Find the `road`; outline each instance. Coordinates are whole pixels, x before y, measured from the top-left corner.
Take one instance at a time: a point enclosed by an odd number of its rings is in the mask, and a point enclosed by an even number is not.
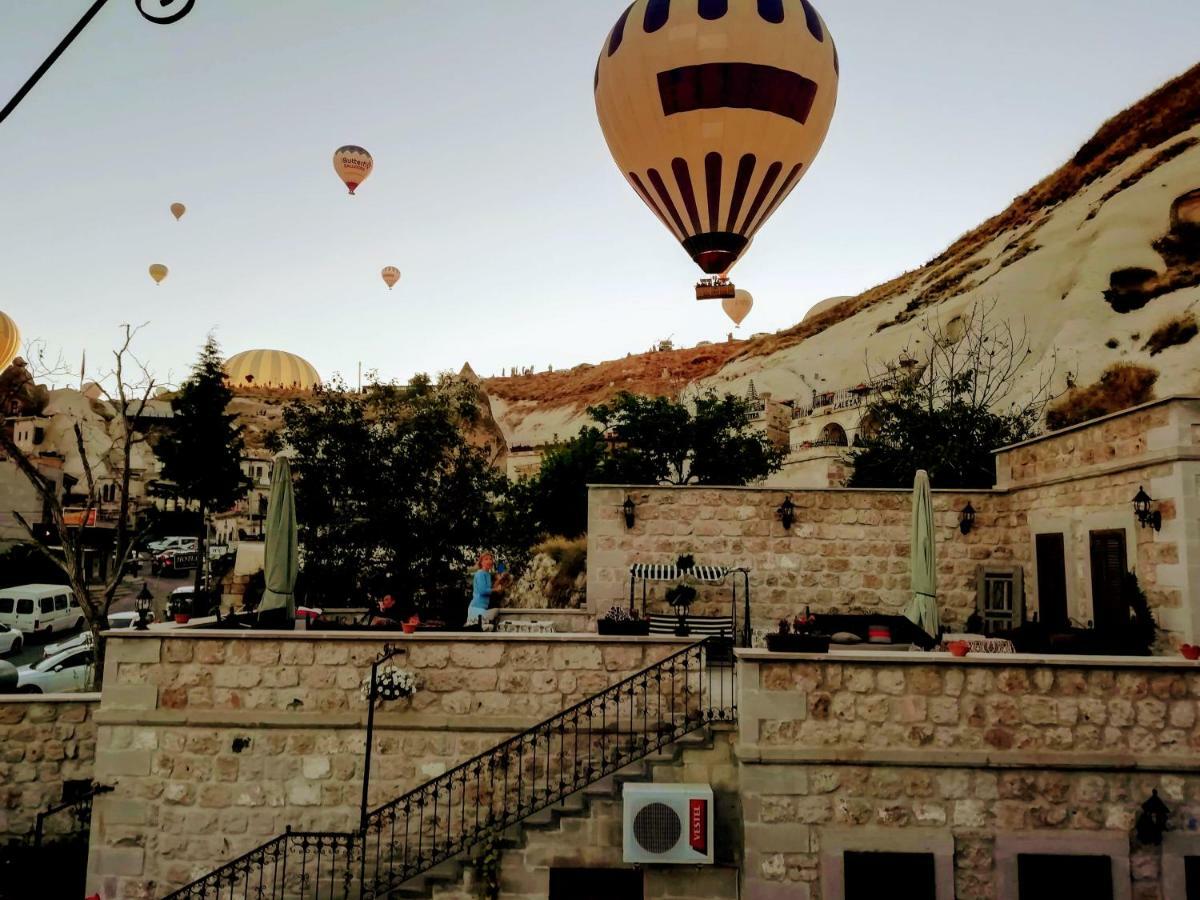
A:
[[[191,572],[184,577],[164,577],[150,576],[127,579],[118,592],[111,607],[110,612],[130,611],[134,609],[134,599],[144,582],[155,599],[165,598],[176,588],[190,584]],[[73,630],[69,632],[57,632],[49,640],[27,639],[20,653],[3,658],[17,667],[36,662],[43,657],[45,643],[58,643],[79,632]]]

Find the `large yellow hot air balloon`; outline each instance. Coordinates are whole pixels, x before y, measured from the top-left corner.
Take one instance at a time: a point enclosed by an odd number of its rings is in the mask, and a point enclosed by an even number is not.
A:
[[[382,269],[381,275],[383,280],[391,290],[400,279],[401,273],[399,269],[393,266],[388,266]]]
[[[184,204],[177,202],[170,204],[170,210],[177,221],[181,219],[186,212],[186,208]]]
[[[373,159],[370,153],[362,147],[348,145],[339,148],[334,154],[333,163],[335,171],[348,187],[350,195],[354,195],[356,189],[371,173],[373,169]]]
[[[734,322],[736,326],[740,326],[753,307],[753,297],[747,290],[737,289],[734,297],[722,300],[722,307],[727,316]]]
[[[8,315],[0,310],[0,372],[6,369],[18,355],[20,342],[20,334],[16,324]]]
[[[820,150],[834,112],[838,85],[838,61],[833,39],[809,0],[635,0],[615,24],[602,48],[595,76],[595,100],[600,124],[615,162],[636,192],[680,242],[705,273],[726,274],[744,252],[749,241],[796,185]]]
[[[159,264],[153,264],[149,266],[149,273],[152,279],[158,284],[159,284],[167,277],[168,269],[165,265]]]

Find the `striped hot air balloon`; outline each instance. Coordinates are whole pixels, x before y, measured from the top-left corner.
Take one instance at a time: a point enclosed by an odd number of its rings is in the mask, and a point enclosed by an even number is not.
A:
[[[390,291],[401,278],[401,273],[399,269],[393,266],[388,266],[382,269],[381,276]]]
[[[298,355],[284,351],[265,349],[243,351],[231,357],[223,365],[231,387],[235,389],[268,388],[290,389],[309,391],[321,385],[320,376],[312,365]]]
[[[636,0],[619,18],[602,47],[595,77],[595,100],[599,121],[614,160],[633,189],[676,238],[705,273],[726,274],[744,252],[750,240],[794,188],[820,150],[834,111],[839,79],[837,50],[824,22],[808,0]]]

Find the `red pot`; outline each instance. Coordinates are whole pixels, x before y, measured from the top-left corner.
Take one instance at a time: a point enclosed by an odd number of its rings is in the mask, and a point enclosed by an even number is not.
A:
[[[417,624],[415,623],[406,622],[402,624],[402,629],[405,634],[412,634],[416,632],[417,628]]]
[[[185,613],[175,613],[174,619],[177,624],[187,624],[190,620],[190,615]]]
[[[948,644],[947,648],[954,657],[965,657],[970,651],[970,644],[964,641],[955,641]]]
[[[1186,659],[1194,661],[1200,658],[1200,646],[1188,644],[1183,644],[1180,648],[1180,652]]]

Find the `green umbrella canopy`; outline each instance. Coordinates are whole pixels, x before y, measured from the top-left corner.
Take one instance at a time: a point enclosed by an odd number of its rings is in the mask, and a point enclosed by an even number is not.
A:
[[[294,592],[298,574],[297,527],[293,486],[289,460],[281,455],[276,457],[273,465],[265,526],[264,571],[265,588],[259,610],[285,609],[289,620],[295,617]]]
[[[936,599],[936,551],[934,531],[932,499],[929,479],[926,471],[918,470],[914,482],[912,508],[911,556],[911,585],[913,597],[903,614],[932,636],[936,637],[941,629]]]

